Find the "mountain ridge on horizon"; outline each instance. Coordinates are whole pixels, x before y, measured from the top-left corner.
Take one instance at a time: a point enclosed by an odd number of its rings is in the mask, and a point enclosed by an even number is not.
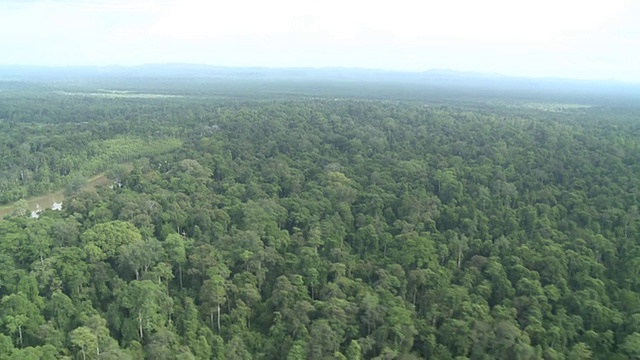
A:
[[[353,80],[381,80],[426,80],[430,78],[444,79],[449,78],[458,80],[466,78],[474,79],[526,82],[555,82],[560,83],[613,85],[632,86],[640,86],[638,82],[615,79],[582,79],[548,76],[540,77],[509,75],[497,72],[468,71],[443,68],[436,68],[419,71],[348,67],[279,67],[257,66],[227,66],[192,63],[150,63],[137,65],[0,65],[0,76],[24,76],[28,77],[41,76],[50,77],[88,75],[96,75],[101,76],[108,75],[142,77],[184,77],[201,76],[210,77],[236,75],[258,75],[265,76],[272,75],[300,77],[317,77],[330,76],[330,80],[348,79]]]

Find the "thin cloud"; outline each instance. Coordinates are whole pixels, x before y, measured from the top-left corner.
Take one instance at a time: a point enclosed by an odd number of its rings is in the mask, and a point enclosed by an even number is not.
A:
[[[201,0],[0,0],[0,63],[49,64],[76,64],[193,62],[220,65],[369,67],[408,70],[439,68],[506,73],[514,75],[633,78],[639,80],[640,44],[640,2],[629,0],[610,0],[605,3],[570,0],[513,1],[509,0],[463,0],[431,1],[395,0],[391,2],[345,0],[243,0],[223,1]]]
[[[177,5],[175,1],[168,0],[144,1],[108,0],[1,0],[0,7],[21,8],[38,6],[42,6],[58,8],[69,8],[111,12],[151,12],[165,10]]]

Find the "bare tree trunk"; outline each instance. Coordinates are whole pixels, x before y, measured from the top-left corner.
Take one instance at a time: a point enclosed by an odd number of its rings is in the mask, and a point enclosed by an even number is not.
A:
[[[142,321],[141,310],[139,310],[139,319],[138,317],[139,325],[139,332],[141,340],[143,339],[143,332]]]
[[[180,263],[178,264],[179,266],[179,280],[180,288],[182,291],[183,287],[183,283],[182,268]]]
[[[218,303],[217,310],[217,324],[218,334],[220,331],[220,306]]]

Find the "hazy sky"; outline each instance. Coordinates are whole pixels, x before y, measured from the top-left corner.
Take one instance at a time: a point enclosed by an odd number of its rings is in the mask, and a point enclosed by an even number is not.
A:
[[[233,66],[306,67],[357,67],[402,70],[450,69],[468,71],[495,72],[511,75],[614,79],[640,82],[640,0],[580,0],[397,0],[390,1],[362,0],[103,0],[0,0],[0,64],[41,65],[90,65],[168,63],[178,62]]]

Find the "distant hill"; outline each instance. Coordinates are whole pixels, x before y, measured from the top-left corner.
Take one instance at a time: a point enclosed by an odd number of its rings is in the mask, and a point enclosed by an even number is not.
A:
[[[338,80],[379,81],[478,81],[500,83],[527,83],[590,84],[640,87],[640,84],[600,80],[577,80],[567,79],[514,77],[493,73],[467,72],[443,69],[436,69],[419,72],[395,71],[372,69],[350,68],[277,68],[255,67],[228,67],[194,64],[151,64],[135,66],[65,66],[57,67],[35,66],[0,66],[0,77],[43,79],[95,76],[168,77],[187,78],[191,77],[204,78],[278,79],[315,79]]]

